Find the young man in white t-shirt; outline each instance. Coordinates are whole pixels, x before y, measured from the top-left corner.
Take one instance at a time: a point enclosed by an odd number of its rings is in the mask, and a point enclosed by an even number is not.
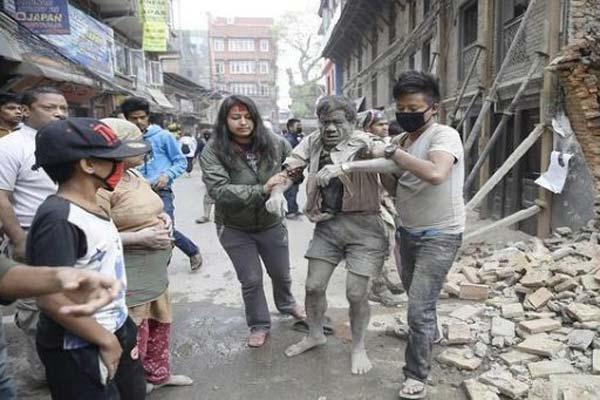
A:
[[[187,162],[186,172],[188,177],[189,177],[193,169],[193,164],[198,144],[195,138],[193,138],[189,132],[185,132],[179,140],[179,144],[183,154],[186,158]]]
[[[14,248],[15,259],[23,259],[25,251],[26,231],[29,227],[37,209],[47,196],[56,192],[56,186],[43,170],[35,171],[31,169],[35,161],[35,137],[37,130],[53,121],[66,118],[68,114],[68,105],[62,93],[53,87],[40,87],[28,90],[22,94],[21,100],[25,122],[19,129],[0,139],[0,221]]]
[[[408,342],[406,347],[404,373],[405,379],[399,394],[401,398],[414,399],[425,398],[427,394],[425,384],[431,369],[432,344],[440,338],[437,328],[436,305],[446,275],[452,265],[461,243],[465,224],[465,210],[463,196],[464,168],[463,146],[458,132],[450,127],[436,123],[434,119],[439,110],[440,93],[438,84],[434,77],[426,73],[415,71],[409,71],[400,75],[393,90],[396,107],[396,120],[406,132],[394,138],[391,144],[372,150],[372,160],[358,161],[329,166],[318,174],[319,184],[325,184],[334,177],[351,172],[370,172],[391,173],[396,178],[395,199],[398,216],[397,221],[398,230],[396,236],[400,242],[401,264],[401,279],[408,296]]]
[[[13,259],[24,260],[27,231],[40,204],[50,195],[56,192],[57,187],[43,170],[32,170],[35,160],[35,137],[38,130],[52,121],[64,119],[68,114],[68,107],[66,99],[60,91],[53,87],[37,87],[26,91],[21,95],[22,110],[25,121],[19,129],[0,139],[0,219],[4,232],[9,238]],[[38,312],[33,299],[17,301],[16,325],[26,333],[27,337],[25,352],[30,371],[29,378],[36,383],[43,380],[43,368],[35,351],[35,334]]]

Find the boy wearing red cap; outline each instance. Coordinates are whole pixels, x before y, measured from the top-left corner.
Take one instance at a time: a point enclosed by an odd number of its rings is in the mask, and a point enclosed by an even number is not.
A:
[[[146,153],[149,147],[142,142],[121,142],[109,127],[97,120],[86,118],[73,118],[50,123],[38,132],[36,138],[36,166],[41,167],[59,187],[57,194],[48,197],[38,209],[30,229],[27,244],[27,258],[31,265],[73,265],[76,269],[93,270],[121,281],[123,289],[126,285],[122,244],[115,225],[96,201],[96,191],[101,187],[113,191],[125,172],[122,159]],[[59,308],[72,303],[64,294],[49,295],[38,298],[41,314],[36,337],[38,353],[45,367],[48,384],[53,399],[100,399],[119,398],[136,400],[145,398],[145,380],[136,345],[136,326],[128,316],[124,289],[116,299],[89,317],[74,318],[60,313]]]

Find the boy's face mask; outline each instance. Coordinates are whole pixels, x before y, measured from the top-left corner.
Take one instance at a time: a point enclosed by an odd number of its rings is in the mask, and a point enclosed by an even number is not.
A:
[[[109,191],[113,192],[123,177],[125,170],[124,161],[113,161],[113,166],[111,171],[109,175],[103,178],[96,174],[92,174],[102,182],[105,189]]]
[[[425,114],[433,107],[431,106],[425,110],[421,112],[396,112],[396,119],[398,123],[405,131],[410,132],[414,132],[418,130],[428,123],[432,116],[425,120]]]

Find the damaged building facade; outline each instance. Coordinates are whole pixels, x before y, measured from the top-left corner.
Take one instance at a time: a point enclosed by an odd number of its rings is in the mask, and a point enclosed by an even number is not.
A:
[[[329,94],[342,94],[365,101],[368,107],[385,107],[393,117],[392,83],[402,71],[413,69],[428,71],[439,77],[442,91],[440,122],[453,125],[461,132],[465,146],[467,162],[465,196],[469,208],[484,218],[491,218],[534,235],[546,236],[555,228],[563,226],[582,227],[595,217],[596,190],[600,181],[600,115],[598,99],[598,41],[600,0],[502,0],[411,0],[322,0],[319,11],[322,21],[323,42],[322,55],[327,59],[325,81]],[[557,152],[561,166],[565,155],[572,154],[568,167],[568,176],[562,192],[553,194],[534,183],[548,167],[553,150]]]

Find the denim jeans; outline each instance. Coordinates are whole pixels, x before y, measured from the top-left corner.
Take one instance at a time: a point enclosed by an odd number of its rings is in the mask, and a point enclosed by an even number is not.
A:
[[[297,196],[299,189],[299,184],[293,184],[288,190],[284,192],[284,195],[287,202],[288,212],[289,213],[296,213],[299,211],[299,207],[297,203]]]
[[[408,342],[406,347],[404,373],[406,377],[425,382],[430,372],[433,342],[437,339],[437,324],[436,305],[444,280],[454,261],[456,254],[462,243],[462,233],[456,234],[447,234],[431,230],[416,234],[399,227],[397,235],[400,241],[400,251],[402,268],[400,272],[402,283],[408,295],[408,306],[407,317],[409,328]]]
[[[263,274],[261,259],[272,282],[274,300],[277,308],[281,313],[287,314],[291,313],[297,304],[291,292],[291,279],[287,229],[284,225],[279,224],[274,227],[259,232],[248,232],[222,226],[217,226],[217,232],[221,244],[231,260],[241,285],[247,323],[250,328],[258,328],[269,329],[271,325],[270,315],[263,287]]]
[[[178,248],[189,257],[191,257],[199,253],[199,249],[193,241],[188,238],[178,230],[174,229],[174,233],[175,245]],[[164,205],[164,210],[171,218],[173,223],[173,227],[175,227],[174,209],[174,195],[171,189],[166,190],[160,190],[156,193],[161,197]]]
[[[2,325],[2,321],[0,321],[0,399],[5,400],[12,400],[16,399],[16,394],[13,382],[9,371],[7,351],[7,346],[5,338],[3,326]],[[1,313],[0,316],[1,319]]]

